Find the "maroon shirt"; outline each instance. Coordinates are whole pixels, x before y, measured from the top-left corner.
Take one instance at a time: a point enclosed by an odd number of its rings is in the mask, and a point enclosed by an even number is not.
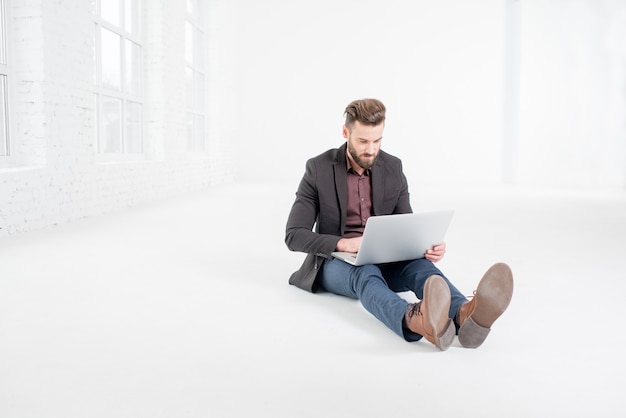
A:
[[[347,180],[347,213],[344,238],[360,237],[363,233],[367,220],[371,215],[372,202],[371,189],[371,169],[365,170],[361,176],[352,168],[348,161]]]

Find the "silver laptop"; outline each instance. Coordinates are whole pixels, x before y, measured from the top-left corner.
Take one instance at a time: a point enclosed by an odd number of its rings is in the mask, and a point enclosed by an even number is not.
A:
[[[356,266],[385,263],[423,258],[426,251],[434,246],[443,242],[453,214],[453,210],[442,210],[429,212],[389,215],[371,216],[366,223],[360,248],[358,253],[334,252],[330,255]]]

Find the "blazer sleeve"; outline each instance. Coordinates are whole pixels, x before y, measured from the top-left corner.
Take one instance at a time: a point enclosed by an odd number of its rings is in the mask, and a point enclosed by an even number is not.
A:
[[[297,251],[324,257],[330,258],[332,253],[335,249],[340,236],[318,233],[317,229],[312,231],[318,220],[319,210],[319,192],[317,182],[317,167],[318,161],[311,159],[306,163],[306,170],[296,193],[296,198],[290,212],[286,227],[285,243],[291,251]]]

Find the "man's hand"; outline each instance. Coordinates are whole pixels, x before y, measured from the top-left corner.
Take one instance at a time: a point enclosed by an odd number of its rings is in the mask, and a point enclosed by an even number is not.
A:
[[[345,252],[358,253],[361,243],[363,237],[356,237],[354,238],[341,238],[338,242],[336,246],[337,251]]]
[[[432,262],[436,262],[440,261],[443,257],[445,253],[446,249],[446,245],[445,243],[441,243],[432,247],[432,249],[427,250],[425,254],[425,258]]]

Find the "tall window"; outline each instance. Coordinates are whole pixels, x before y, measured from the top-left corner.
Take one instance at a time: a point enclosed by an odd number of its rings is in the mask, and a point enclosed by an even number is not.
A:
[[[130,154],[143,152],[142,125],[143,102],[141,84],[142,50],[140,20],[140,0],[97,0],[95,19],[95,69],[97,125],[98,152],[104,154]]]
[[[0,156],[8,156],[10,151],[9,146],[9,139],[8,94],[8,81],[10,74],[10,69],[8,64],[7,51],[7,33],[6,0],[0,0]]]
[[[206,2],[202,0],[186,0],[185,42],[185,66],[187,110],[187,151],[205,151],[205,117],[206,113],[205,96],[205,31],[203,23],[205,19],[205,11],[201,8]]]

